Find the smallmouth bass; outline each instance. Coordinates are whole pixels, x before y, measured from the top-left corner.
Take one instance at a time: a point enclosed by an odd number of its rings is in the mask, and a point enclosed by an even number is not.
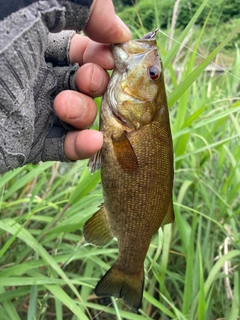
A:
[[[86,241],[94,245],[102,246],[108,243],[113,237],[117,238],[119,251],[117,260],[98,283],[95,289],[96,296],[112,296],[121,298],[136,312],[141,306],[144,284],[144,261],[153,235],[158,231],[159,227],[174,221],[174,216],[172,199],[173,177],[173,151],[166,94],[161,60],[158,54],[156,40],[157,30],[147,34],[143,38],[112,46],[115,67],[102,101],[100,120],[100,130],[103,134],[103,145],[100,152],[89,162],[91,173],[101,167],[101,174],[104,203],[100,208],[86,223],[83,231]]]

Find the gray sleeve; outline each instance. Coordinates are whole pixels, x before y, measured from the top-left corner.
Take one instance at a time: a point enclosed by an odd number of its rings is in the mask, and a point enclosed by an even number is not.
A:
[[[53,101],[57,93],[64,89],[76,89],[74,82],[75,73],[78,67],[69,65],[68,56],[69,40],[74,32],[64,33],[65,41],[52,45],[54,38],[49,32],[59,32],[64,29],[74,28],[79,29],[83,28],[87,21],[90,7],[71,3],[71,1],[50,1],[39,1],[12,14],[0,22],[0,153],[0,174],[28,163],[34,163],[51,160],[68,161],[63,152],[63,144],[66,133],[70,128],[59,121],[53,110]],[[58,52],[57,48],[62,48],[62,54]],[[90,5],[92,1],[85,0]],[[56,33],[56,40],[60,36]],[[81,3],[85,1],[73,1]],[[46,61],[44,55],[46,51]],[[64,2],[67,6],[63,7]]]
[[[76,33],[76,31],[65,31],[65,30],[58,33],[49,33],[48,40],[48,45],[45,51],[45,58],[46,62],[50,62],[54,65],[61,66],[68,66],[70,63],[69,59],[69,55],[70,43],[72,38]]]

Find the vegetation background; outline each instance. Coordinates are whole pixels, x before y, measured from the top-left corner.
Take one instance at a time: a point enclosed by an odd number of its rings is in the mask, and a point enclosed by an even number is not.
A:
[[[136,38],[159,26],[158,43],[164,66],[175,154],[175,171],[174,204],[176,219],[173,225],[167,225],[154,236],[145,262],[146,280],[142,310],[137,314],[132,313],[120,300],[97,298],[92,291],[99,279],[117,258],[117,243],[114,241],[104,248],[95,248],[85,243],[82,234],[83,224],[96,210],[102,199],[99,171],[90,176],[86,161],[68,164],[52,163],[42,163],[37,166],[29,165],[2,175],[0,181],[1,198],[0,243],[0,320],[42,319],[129,319],[133,320],[150,319],[178,319],[185,320],[240,319],[240,270],[239,266],[240,250],[240,163],[240,35],[240,0],[230,0],[203,1],[197,0],[141,0],[137,1],[113,0],[118,13],[131,29]],[[99,107],[101,99],[95,99]]]

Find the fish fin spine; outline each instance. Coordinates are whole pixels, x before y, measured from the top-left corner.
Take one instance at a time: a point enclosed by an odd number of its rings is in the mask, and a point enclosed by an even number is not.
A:
[[[100,169],[102,164],[101,157],[101,149],[89,160],[88,165],[90,172],[90,173],[94,174],[93,173],[96,171]]]
[[[171,200],[168,207],[166,216],[165,217],[161,225],[162,226],[166,224],[168,224],[174,222],[175,219],[174,212],[172,198]]]
[[[104,204],[102,204],[97,212],[88,220],[86,222],[83,228],[83,234],[86,241],[92,244],[100,247],[106,245],[114,236],[111,229],[110,223]]]
[[[141,307],[144,285],[144,271],[143,266],[140,271],[133,274],[128,274],[119,268],[116,263],[106,272],[106,273],[100,280],[97,285],[95,289],[95,294],[98,296],[112,296],[123,299],[124,302],[136,312]]]
[[[129,139],[127,132],[123,131],[121,136],[117,137],[112,136],[112,140],[114,153],[118,162],[120,166],[125,172],[132,173],[136,172],[138,168],[138,160],[133,147]]]

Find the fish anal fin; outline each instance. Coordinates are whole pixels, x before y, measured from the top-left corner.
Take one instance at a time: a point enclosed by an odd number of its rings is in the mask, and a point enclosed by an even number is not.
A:
[[[112,138],[113,147],[114,153],[119,164],[124,171],[129,173],[134,172],[137,170],[138,166],[138,162],[137,157],[131,144],[128,137],[126,132],[123,132],[123,134],[117,138],[113,137]]]
[[[162,223],[162,226],[166,224],[168,224],[174,222],[175,218],[174,214],[173,205],[172,198],[171,200],[168,207],[167,213]]]
[[[144,284],[144,272],[143,268],[138,272],[134,274],[127,274],[117,267],[116,262],[106,273],[101,279],[98,283],[95,289],[95,294],[98,296],[112,296],[123,299],[126,304],[136,312],[141,307],[142,301],[143,292]]]
[[[92,244],[100,247],[106,245],[114,236],[111,230],[110,224],[104,205],[101,205],[99,210],[88,220],[86,222],[83,228],[83,234],[86,241]]]
[[[88,164],[90,172],[93,173],[96,171],[101,168],[101,149],[89,160]]]

